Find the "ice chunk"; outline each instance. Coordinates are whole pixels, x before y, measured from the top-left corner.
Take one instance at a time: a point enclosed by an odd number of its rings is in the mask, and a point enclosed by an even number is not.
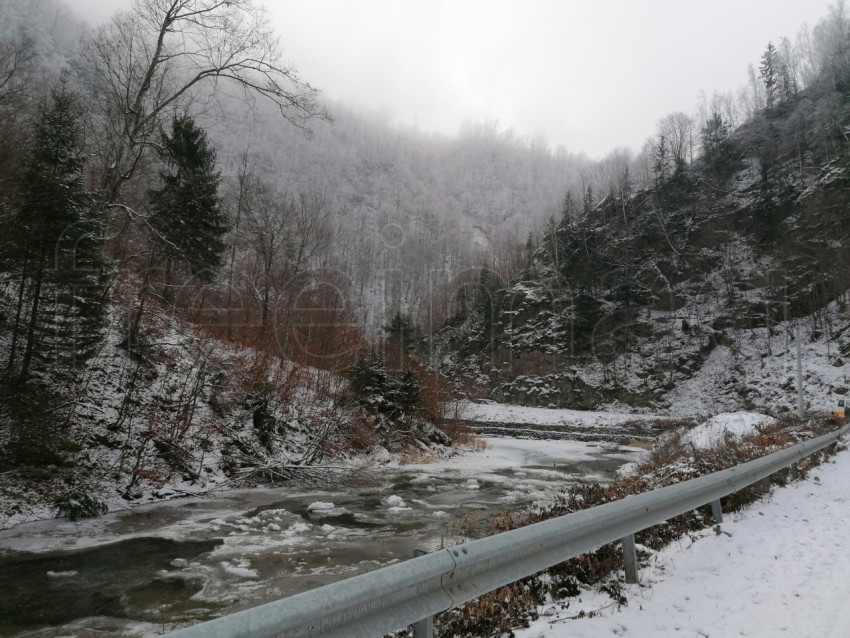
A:
[[[308,505],[308,512],[317,512],[330,511],[335,509],[335,504],[330,502],[322,502],[318,501]]]
[[[290,526],[287,531],[288,535],[300,534],[306,532],[311,528],[310,524],[303,522],[297,522]]]
[[[229,575],[235,576],[240,578],[253,579],[259,578],[259,574],[256,570],[250,569],[245,565],[250,564],[240,560],[240,563],[235,565],[227,561],[222,561],[221,565],[224,571]]]

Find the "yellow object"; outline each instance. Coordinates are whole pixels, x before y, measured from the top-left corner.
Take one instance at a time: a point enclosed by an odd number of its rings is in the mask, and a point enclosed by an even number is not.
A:
[[[840,399],[835,406],[832,411],[832,416],[838,419],[844,420],[847,415],[847,407],[848,400]]]

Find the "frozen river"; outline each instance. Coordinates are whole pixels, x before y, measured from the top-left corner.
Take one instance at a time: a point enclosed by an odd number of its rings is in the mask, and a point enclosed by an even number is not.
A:
[[[488,438],[486,449],[430,464],[365,469],[334,489],[301,489],[294,487],[233,491],[207,497],[163,502],[76,523],[54,520],[24,524],[0,533],[0,636],[48,636],[157,635],[189,621],[206,619],[283,597],[411,557],[414,547],[429,550],[481,533],[497,512],[516,510],[553,497],[564,485],[578,480],[609,481],[623,464],[637,459],[640,449],[592,443]]]

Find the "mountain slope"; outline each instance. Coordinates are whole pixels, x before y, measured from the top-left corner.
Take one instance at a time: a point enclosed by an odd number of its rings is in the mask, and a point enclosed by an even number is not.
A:
[[[656,186],[620,199],[609,195],[584,217],[566,204],[562,222],[548,234],[521,276],[503,290],[481,290],[489,300],[453,318],[436,339],[437,347],[454,352],[447,361],[458,377],[495,399],[561,407],[604,408],[620,402],[639,407],[705,412],[742,407],[790,409],[786,372],[794,357],[789,350],[799,329],[813,380],[821,387],[812,408],[846,387],[843,356],[850,352],[850,321],[846,306],[850,275],[850,233],[845,212],[850,204],[850,151],[843,133],[848,119],[845,93],[813,88],[754,119],[724,139],[722,162],[681,165],[656,173]],[[830,128],[821,127],[824,104],[830,104]],[[787,139],[788,122],[797,122],[797,137]],[[470,354],[474,363],[461,361]]]

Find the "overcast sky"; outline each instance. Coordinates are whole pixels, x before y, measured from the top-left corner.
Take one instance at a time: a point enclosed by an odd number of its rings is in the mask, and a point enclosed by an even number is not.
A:
[[[746,82],[747,63],[756,64],[768,41],[795,36],[804,22],[813,25],[828,11],[829,0],[268,0],[287,57],[308,81],[330,98],[387,112],[396,123],[417,124],[420,130],[456,134],[464,119],[497,120],[503,128],[511,127],[520,135],[543,133],[551,146],[600,157],[619,145],[639,150],[661,116],[676,110],[694,111],[700,94],[735,89]],[[99,22],[130,0],[65,0],[90,22]]]

